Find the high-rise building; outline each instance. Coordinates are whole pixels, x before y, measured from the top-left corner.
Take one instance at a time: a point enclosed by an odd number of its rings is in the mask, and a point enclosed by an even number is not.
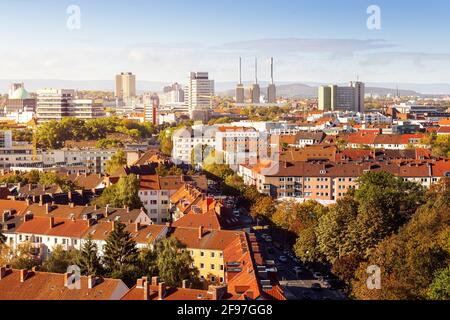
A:
[[[241,57],[239,57],[239,82],[236,87],[235,95],[235,99],[236,103],[241,104],[245,102],[245,90],[244,86],[242,82],[242,64]]]
[[[45,122],[53,120],[59,121],[66,117],[70,116],[71,101],[73,100],[75,94],[75,90],[59,89],[45,89],[37,91],[37,104],[36,111],[38,122]]]
[[[277,103],[276,102],[276,87],[274,83],[274,61],[272,57],[271,59],[271,82],[268,86],[267,91],[267,102],[271,104]]]
[[[357,81],[358,82],[353,82],[349,85],[354,88],[355,93],[354,94],[354,99],[355,111],[360,112],[364,112],[365,110],[364,102],[365,96],[365,87],[364,83]]]
[[[177,83],[172,84],[172,85],[164,87],[162,96],[161,97],[161,104],[169,104],[184,103],[185,99],[185,94],[184,89],[181,84]]]
[[[188,83],[185,90],[185,101],[187,105],[189,110],[202,110],[209,109],[213,108],[214,90],[214,80],[210,80],[207,72],[191,72],[188,79]]]
[[[320,110],[327,111],[347,111],[364,112],[364,87],[364,83],[360,82],[351,82],[348,87],[344,87],[335,85],[325,86],[320,86],[318,94],[319,96],[319,101],[318,105]]]
[[[70,89],[45,89],[37,91],[37,98],[36,115],[39,123],[45,122],[53,120],[59,121],[66,117],[72,117],[83,120],[93,119],[105,116],[103,104],[103,100],[81,99],[76,99],[74,90]]]
[[[122,99],[126,99],[135,97],[136,95],[136,80],[135,75],[134,75],[130,72],[125,72],[127,73],[122,73],[118,75],[116,75],[115,86],[115,97]]]
[[[251,102],[254,104],[259,104],[260,102],[261,92],[260,87],[258,83],[258,75],[257,58],[255,58],[255,82],[250,89]]]

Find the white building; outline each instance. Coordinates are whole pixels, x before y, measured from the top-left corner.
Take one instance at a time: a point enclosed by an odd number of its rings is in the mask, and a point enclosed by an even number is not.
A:
[[[191,72],[188,79],[188,83],[185,89],[185,102],[188,108],[191,118],[195,120],[204,120],[207,116],[207,111],[213,108],[214,100],[214,80],[210,80],[207,72]]]

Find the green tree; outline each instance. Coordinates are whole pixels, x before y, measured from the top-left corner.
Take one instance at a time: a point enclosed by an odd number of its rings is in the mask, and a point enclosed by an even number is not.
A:
[[[446,268],[438,271],[435,274],[434,279],[429,288],[428,298],[432,300],[450,300],[450,266]]]
[[[67,272],[67,268],[74,263],[74,258],[76,254],[76,250],[66,250],[60,245],[58,245],[53,248],[51,255],[47,257],[44,261],[42,265],[42,269],[47,272],[56,273],[63,273]]]
[[[112,156],[111,159],[106,162],[106,164],[105,171],[110,175],[114,174],[118,170],[123,167],[127,164],[127,160],[125,152],[122,150],[118,150],[115,155]]]
[[[87,275],[93,275],[97,276],[102,274],[103,271],[99,256],[98,255],[98,249],[96,244],[93,240],[90,234],[83,244],[80,251],[78,251],[75,260],[75,264],[80,267],[82,274]]]
[[[191,280],[191,284],[198,281],[198,270],[192,267],[193,260],[184,244],[174,238],[168,238],[158,242],[156,246],[157,265],[160,277],[162,278],[164,282],[171,286],[175,286],[180,287],[183,280]]]
[[[132,238],[131,234],[125,230],[126,226],[125,224],[118,222],[114,222],[115,226],[114,230],[110,232],[105,242],[104,249],[103,262],[107,275],[112,278],[121,279],[126,283],[129,284],[133,283],[139,274],[138,265],[138,260],[139,256],[135,241]]]
[[[425,299],[429,297],[429,289],[436,277],[436,273],[450,265],[450,223],[449,218],[450,206],[450,183],[449,179],[443,179],[440,183],[429,191],[426,196],[427,202],[420,207],[408,223],[400,229],[398,233],[384,239],[371,253],[366,262],[362,263],[356,272],[355,279],[352,283],[352,295],[359,299]],[[368,265],[377,265],[381,268],[382,290],[368,290],[365,284],[367,277],[366,269]]]
[[[369,172],[360,177],[359,182],[359,187],[355,192],[355,198],[359,205],[357,218],[348,227],[347,244],[351,247],[353,251],[363,256],[367,256],[374,247],[384,239],[394,233],[409,220],[416,210],[424,202],[424,190],[418,183],[406,182],[386,172],[381,171],[379,172]]]
[[[353,252],[353,248],[348,238],[348,227],[357,219],[359,203],[352,196],[346,196],[345,198],[338,200],[336,205],[330,208],[329,212],[321,217],[317,226],[317,236],[320,250],[326,257],[328,261],[333,262],[340,257],[344,256]]]
[[[105,189],[100,197],[94,201],[97,205],[104,206],[109,205],[116,208],[123,207],[127,207],[131,209],[138,209],[144,206],[143,205],[138,195],[139,189],[139,181],[136,175],[132,174],[127,176],[123,176],[119,179],[118,183],[109,187]]]

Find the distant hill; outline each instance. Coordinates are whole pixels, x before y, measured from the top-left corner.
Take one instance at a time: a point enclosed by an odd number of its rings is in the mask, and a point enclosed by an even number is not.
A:
[[[31,92],[45,88],[66,88],[80,90],[114,91],[114,80],[72,80],[50,79],[0,79],[0,93],[6,93],[11,83],[16,82],[24,82],[27,90]],[[379,95],[395,94],[398,86],[401,95],[406,96],[429,96],[446,95],[450,94],[450,84],[439,84],[377,83],[366,83],[366,93],[370,94]],[[318,88],[322,83],[308,82],[299,83],[291,82],[277,82],[277,89],[278,95],[289,98],[310,98],[317,97]],[[137,88],[138,92],[148,91],[157,92],[161,92],[164,86],[169,85],[167,82],[137,80]],[[215,81],[215,90],[219,95],[226,96],[234,96],[234,90],[236,83],[231,81],[225,82]],[[262,93],[266,93],[268,82],[263,81],[260,83]],[[243,83],[247,88],[251,83]],[[348,85],[343,83],[341,85]]]
[[[304,84],[287,84],[283,85],[277,85],[277,95],[287,98],[318,98],[318,86],[312,86]],[[366,87],[366,94],[381,95],[389,95],[387,94],[396,95],[396,89],[385,88],[377,87]],[[420,96],[421,94],[415,91],[409,90],[399,90],[400,95],[405,96]],[[226,96],[234,96],[234,88],[226,91],[218,93],[219,95]],[[262,94],[265,94],[267,87],[261,87]]]

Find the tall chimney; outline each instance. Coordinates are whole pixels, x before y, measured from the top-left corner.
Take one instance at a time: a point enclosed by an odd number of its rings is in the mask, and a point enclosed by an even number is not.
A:
[[[49,207],[50,205],[51,204],[47,203],[45,205],[46,214],[49,214],[50,212],[50,208]]]
[[[258,77],[257,62],[257,57],[255,57],[255,84],[258,84]]]
[[[271,61],[271,84],[274,84],[274,60],[272,56]]]
[[[49,220],[49,226],[51,230],[54,226],[54,217],[50,217]]]
[[[243,58],[239,57],[239,84],[242,85],[242,59]]]
[[[139,232],[141,225],[138,221],[135,225],[135,232]]]

